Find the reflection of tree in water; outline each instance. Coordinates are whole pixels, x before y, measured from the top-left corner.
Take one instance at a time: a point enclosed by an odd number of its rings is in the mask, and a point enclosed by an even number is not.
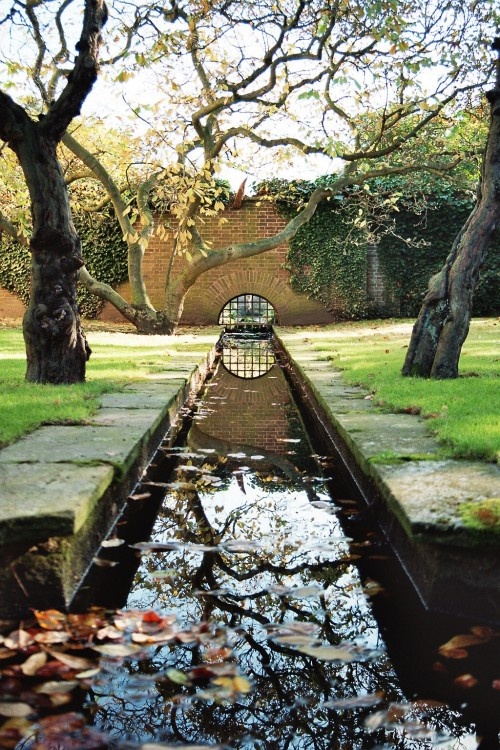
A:
[[[212,633],[206,644],[160,646],[149,660],[129,663],[127,675],[114,672],[112,661],[96,689],[99,693],[97,723],[117,736],[140,739],[214,743],[225,742],[236,748],[373,748],[383,741],[387,747],[415,748],[423,746],[383,726],[371,733],[364,728],[364,717],[376,710],[372,704],[345,711],[334,702],[383,692],[386,700],[402,700],[395,675],[384,654],[371,613],[359,591],[359,583],[337,520],[326,511],[310,505],[315,499],[327,505],[320,485],[308,484],[306,494],[302,475],[292,464],[278,468],[269,455],[261,459],[258,473],[245,470],[238,461],[223,455],[219,461],[202,457],[179,469],[158,520],[152,542],[172,547],[166,552],[151,552],[143,557],[129,605],[178,612],[188,622],[208,621],[219,624],[219,632]],[[165,675],[169,667],[186,673],[229,644],[240,671],[252,681],[253,691],[225,701],[210,691],[202,700],[194,698],[195,688],[173,681]],[[312,647],[338,648],[336,660],[316,659]],[[222,468],[224,483],[221,491],[218,467]]]

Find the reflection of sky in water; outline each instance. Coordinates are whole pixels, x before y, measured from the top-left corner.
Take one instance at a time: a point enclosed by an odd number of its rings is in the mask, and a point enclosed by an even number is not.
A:
[[[178,469],[173,474],[150,541],[172,547],[160,552],[153,549],[143,552],[127,607],[175,612],[181,625],[206,620],[220,625],[238,668],[252,682],[253,692],[228,703],[198,699],[165,678],[155,679],[169,668],[187,671],[203,659],[203,648],[180,644],[156,647],[147,663],[130,661],[120,668],[111,660],[96,684],[98,710],[96,724],[123,738],[139,741],[164,741],[180,743],[228,743],[230,747],[241,749],[354,750],[370,749],[427,750],[437,746],[452,750],[471,750],[475,747],[451,710],[435,708],[436,717],[423,722],[418,709],[404,716],[398,728],[377,711],[385,711],[390,703],[405,701],[355,566],[356,549],[345,536],[322,475],[321,460],[312,459],[308,438],[301,433],[301,419],[290,411],[290,397],[280,369],[265,377],[281,380],[284,392],[272,401],[277,410],[284,409],[290,426],[289,438],[281,438],[282,451],[280,457],[253,448],[232,450],[219,439],[215,451],[204,432],[204,415],[226,407],[225,399],[218,395],[216,376],[206,387],[211,409],[199,408],[197,438],[207,444],[172,451],[178,455]],[[354,701],[368,697],[367,705],[347,711],[336,707],[338,700]],[[234,388],[252,389],[249,381],[234,379]],[[238,419],[233,407],[226,419]],[[442,744],[453,733],[457,737]]]
[[[361,590],[356,568],[349,563],[349,545],[337,518],[332,512],[333,507],[319,480],[319,490],[314,487],[314,501],[326,507],[316,508],[304,490],[276,474],[265,475],[266,482],[244,469],[238,481],[233,475],[229,480],[229,485],[214,492],[198,492],[199,501],[213,534],[207,549],[193,551],[188,543],[180,549],[145,557],[128,601],[128,607],[154,606],[187,608],[192,618],[198,616],[202,605],[198,598],[190,604],[186,600],[192,594],[185,589],[191,586],[187,569],[193,577],[209,549],[215,545],[224,562],[222,569],[215,559],[210,576],[216,576],[216,586],[207,581],[196,589],[237,597],[244,610],[255,608],[281,618],[281,586],[284,594],[300,603],[302,613],[317,613],[320,618],[331,607],[330,617],[338,620],[339,611],[363,613],[363,639],[366,645],[375,646],[378,641],[376,628]],[[179,527],[178,508],[183,505],[182,493],[168,493],[152,539],[159,543],[173,540],[184,541],[184,532]],[[176,590],[158,584],[156,566],[177,571],[174,577]],[[266,596],[264,607],[257,601],[242,597],[271,591],[274,604]],[[188,511],[183,518],[192,530],[194,521]],[[330,567],[334,580],[328,585],[326,572]],[[272,569],[258,569],[262,561]],[[347,561],[339,568],[338,559]],[[196,543],[208,541],[197,538]],[[320,567],[325,569],[324,579]]]

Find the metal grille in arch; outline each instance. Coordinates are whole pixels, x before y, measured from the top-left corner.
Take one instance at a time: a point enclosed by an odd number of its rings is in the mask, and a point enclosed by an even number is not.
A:
[[[270,327],[272,324],[277,322],[274,308],[270,302],[263,297],[256,294],[242,294],[233,298],[226,303],[222,309],[219,316],[219,324],[223,325],[230,330],[260,329]]]

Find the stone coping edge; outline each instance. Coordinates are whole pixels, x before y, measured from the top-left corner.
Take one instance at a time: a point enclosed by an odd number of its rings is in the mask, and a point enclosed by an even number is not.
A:
[[[303,339],[296,346],[292,337],[284,331],[275,331],[279,343],[306,385],[306,389],[314,398],[322,414],[343,442],[363,473],[375,486],[390,512],[394,514],[408,536],[417,541],[463,548],[489,548],[500,552],[500,536],[486,527],[480,530],[470,528],[463,522],[463,507],[500,497],[500,467],[496,464],[442,458],[439,444],[427,428],[424,419],[415,415],[380,412],[373,403],[367,389],[346,385],[340,370],[334,369],[330,362],[320,358],[311,346],[306,346]],[[392,458],[388,463],[380,462],[378,458],[385,450]]]

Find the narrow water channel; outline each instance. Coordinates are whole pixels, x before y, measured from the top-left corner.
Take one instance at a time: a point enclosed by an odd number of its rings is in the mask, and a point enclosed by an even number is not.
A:
[[[367,517],[354,483],[325,449],[311,443],[281,367],[274,359],[272,340],[225,339],[222,358],[187,420],[181,446],[166,438],[152,467],[134,496],[136,510],[146,495],[156,491],[158,513],[148,539],[144,515],[133,509],[119,523],[113,534],[128,541],[115,551],[123,570],[100,568],[85,586],[86,603],[158,612],[163,619],[175,615],[178,637],[149,644],[146,655],[104,659],[86,703],[95,725],[120,741],[173,743],[208,747],[343,750],[399,748],[403,750],[496,748],[498,744],[499,701],[498,634],[489,626],[473,620],[467,623],[422,612],[376,525]],[[109,545],[100,554],[111,558],[115,549]]]

